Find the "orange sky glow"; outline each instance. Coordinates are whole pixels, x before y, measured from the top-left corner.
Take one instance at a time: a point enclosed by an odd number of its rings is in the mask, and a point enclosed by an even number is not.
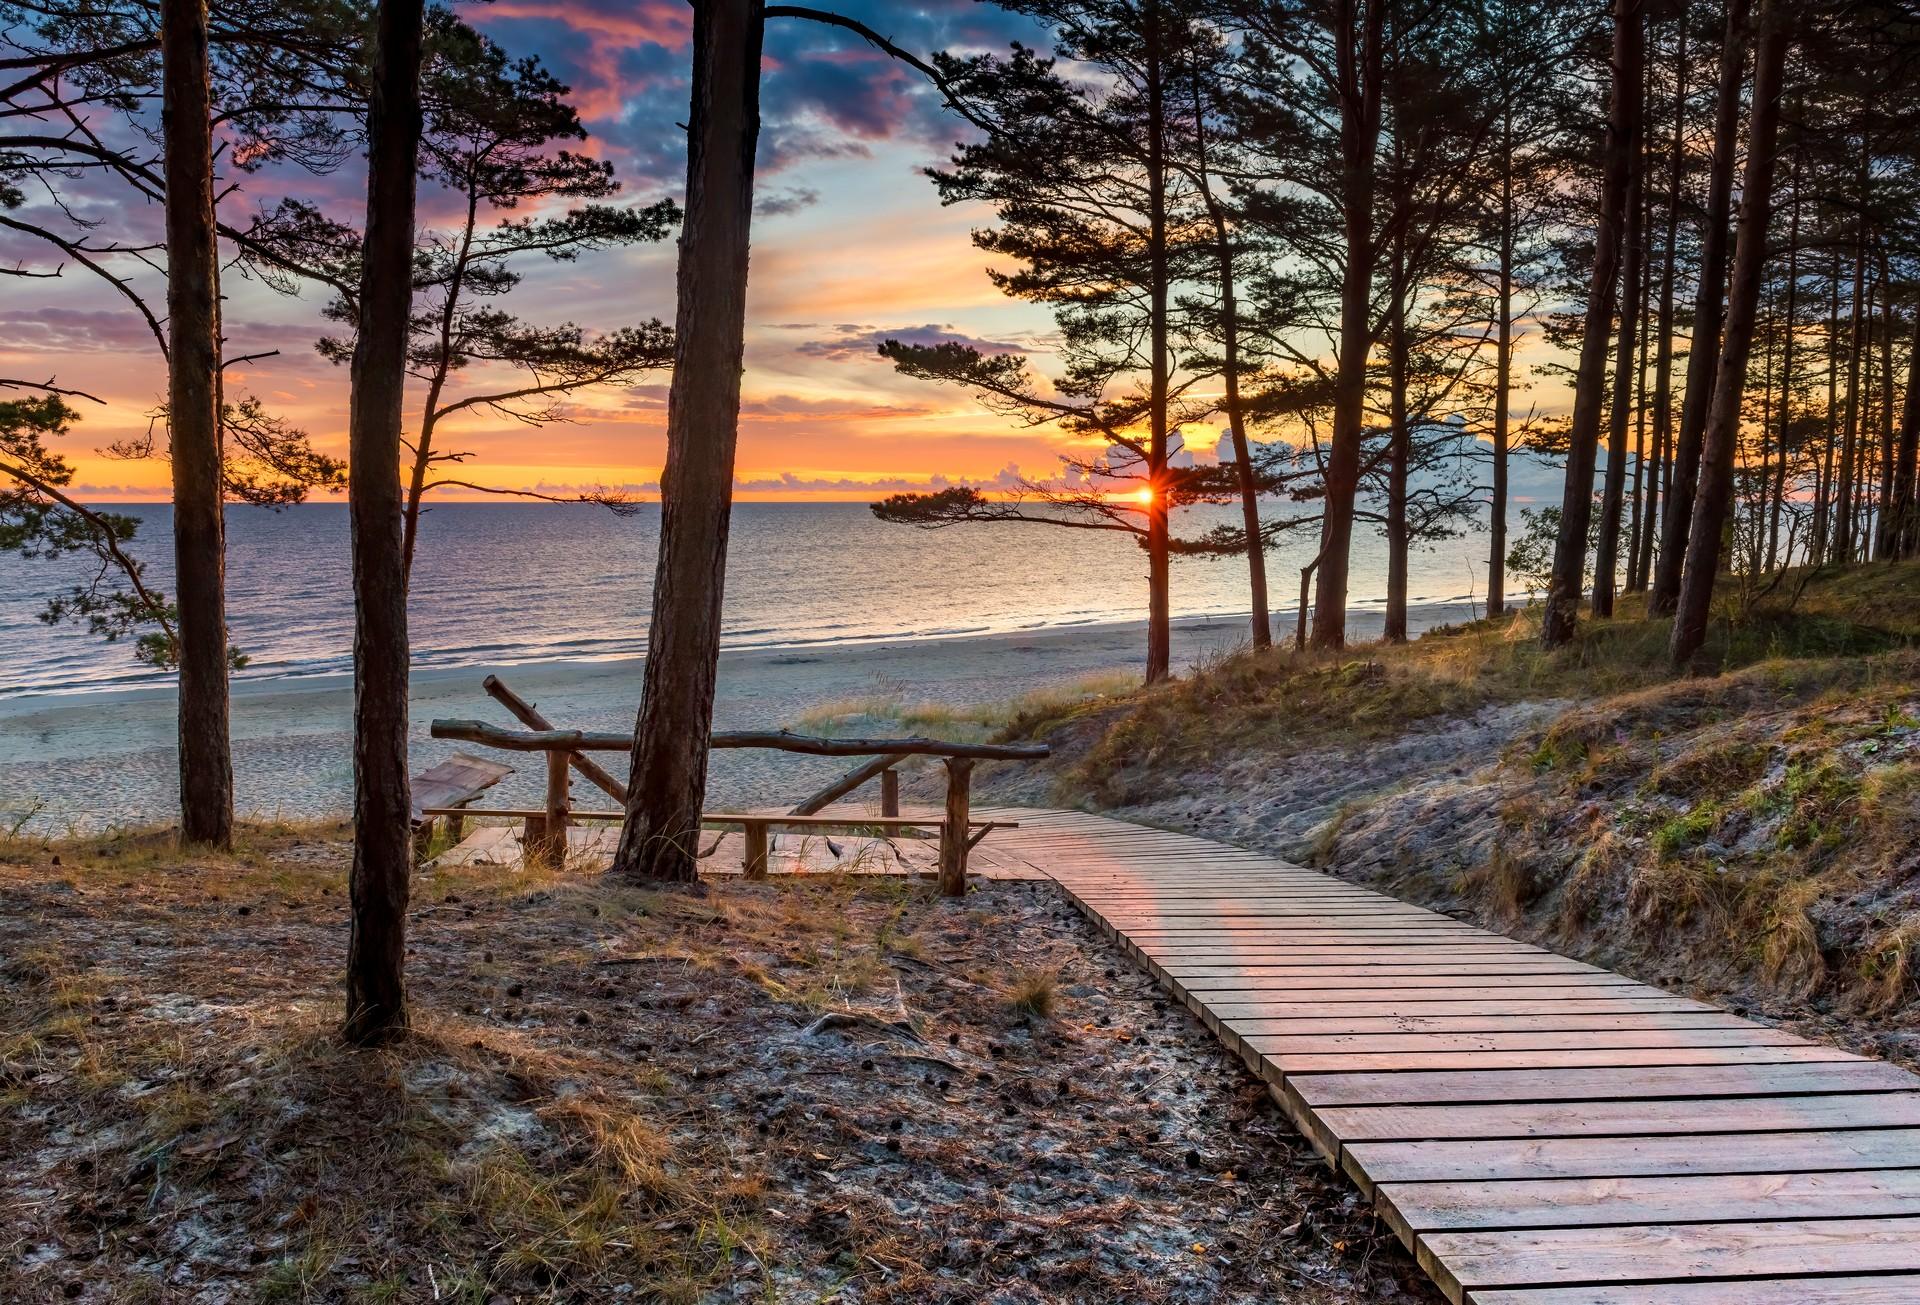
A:
[[[942,157],[937,141],[887,138],[803,120],[828,145],[763,168],[761,194],[792,200],[756,220],[737,480],[740,499],[871,499],[893,492],[962,482],[992,488],[1059,475],[1061,453],[1094,454],[1053,429],[1013,427],[958,391],[903,378],[875,354],[875,344],[890,334],[962,338],[1031,351],[1044,373],[1050,322],[1043,311],[1004,299],[990,282],[969,234],[992,219],[986,210],[942,207],[921,169]],[[144,432],[165,388],[164,368],[150,333],[107,286],[74,267],[55,279],[14,282],[0,320],[0,375],[56,380],[105,400],[76,403],[83,417],[61,450],[76,464],[79,492],[97,502],[166,499],[165,463],[114,458],[106,446]],[[439,445],[472,452],[460,474],[488,485],[557,493],[607,485],[650,497],[664,457],[665,374],[581,393],[568,401],[565,421],[536,428],[476,409],[444,427]],[[224,285],[229,355],[278,350],[277,355],[228,371],[228,395],[256,394],[277,414],[308,430],[322,451],[345,455],[347,371],[318,357],[312,342],[329,331],[318,290],[291,299],[235,274]],[[511,45],[516,31],[539,31],[535,45],[575,87],[575,102],[596,132],[611,123],[632,135],[634,85],[621,60],[631,47],[683,48],[686,18],[682,5],[555,5],[549,0],[500,0],[470,13]],[[567,321],[608,329],[672,312],[673,246],[669,243],[529,267],[527,282],[504,303],[538,325]],[[629,182],[625,193],[642,204],[679,189],[664,177]],[[248,179],[250,190],[227,201],[243,212],[276,196],[270,179]],[[351,163],[328,181],[343,212],[357,204]],[[1205,458],[1217,435],[1212,421],[1187,432],[1187,444]],[[149,268],[121,268],[157,303],[164,288]],[[438,196],[422,195],[424,216],[444,208]]]

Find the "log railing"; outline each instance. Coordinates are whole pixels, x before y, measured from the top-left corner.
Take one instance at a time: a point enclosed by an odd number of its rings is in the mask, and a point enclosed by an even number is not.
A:
[[[868,759],[785,814],[715,815],[704,818],[708,826],[741,826],[748,840],[747,871],[765,874],[765,843],[770,827],[939,829],[939,886],[945,896],[963,895],[969,850],[987,833],[1005,823],[971,819],[970,789],[972,769],[981,760],[1040,760],[1050,755],[1046,744],[965,743],[926,738],[856,739],[815,737],[783,731],[723,731],[710,736],[715,749],[763,748],[816,756],[862,757]],[[576,771],[624,806],[627,787],[583,753],[631,751],[631,735],[553,728],[548,720],[493,675],[484,682],[488,692],[529,728],[515,731],[477,720],[445,719],[432,721],[429,734],[436,739],[458,740],[506,751],[544,753],[547,761],[545,805],[538,811],[496,813],[523,817],[522,847],[528,856],[551,863],[564,861],[568,826],[579,819],[618,819],[621,812],[575,812],[570,802],[571,774]],[[898,813],[898,764],[913,755],[939,758],[947,770],[946,800],[940,820],[902,820]],[[842,822],[819,816],[818,811],[876,777],[881,781],[883,816],[879,822],[852,816]]]

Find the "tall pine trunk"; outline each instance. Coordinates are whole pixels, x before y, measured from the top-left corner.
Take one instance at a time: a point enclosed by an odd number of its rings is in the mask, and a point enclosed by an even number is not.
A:
[[[1199,184],[1212,229],[1216,269],[1220,290],[1223,405],[1235,454],[1236,484],[1239,494],[1247,552],[1250,599],[1250,639],[1254,648],[1270,648],[1272,640],[1264,541],[1259,506],[1259,487],[1252,461],[1240,383],[1241,361],[1235,258],[1228,221],[1212,185],[1208,153],[1209,128],[1200,77],[1196,74],[1193,81],[1195,144]]]
[[[1881,433],[1879,457],[1879,481],[1873,557],[1877,560],[1892,560],[1895,555],[1893,506],[1894,478],[1897,461],[1895,424],[1893,417],[1895,398],[1893,343],[1898,326],[1889,265],[1884,248],[1880,252],[1879,263],[1884,315],[1881,333]]]
[[[1894,520],[1894,554],[1901,558],[1910,558],[1920,551],[1920,512],[1916,512],[1916,465],[1920,460],[1920,308],[1916,308],[1904,403],[1897,441],[1891,514]]]
[[[1803,150],[1795,149],[1790,180],[1792,195],[1787,246],[1788,260],[1784,315],[1784,335],[1782,349],[1782,387],[1777,440],[1778,455],[1770,500],[1766,568],[1771,573],[1780,563],[1779,546],[1780,520],[1784,503],[1787,472],[1791,457],[1791,440],[1794,388],[1794,359],[1797,334],[1801,203],[1800,176]]]
[[[1161,48],[1163,35],[1158,0],[1148,0],[1146,25],[1147,161],[1149,236],[1150,438],[1147,465],[1149,491],[1147,544],[1149,573],[1148,639],[1145,683],[1152,685],[1168,678],[1171,672],[1170,509],[1167,469],[1171,364],[1169,334],[1170,271],[1166,203],[1166,69]]]
[[[1393,236],[1389,272],[1390,297],[1387,327],[1390,426],[1389,437],[1387,525],[1388,565],[1383,637],[1388,643],[1403,643],[1408,637],[1407,613],[1410,539],[1409,518],[1409,481],[1412,437],[1407,396],[1411,363],[1407,321],[1408,275],[1404,225]]]
[[[1645,590],[1651,586],[1656,542],[1673,451],[1672,392],[1675,298],[1679,221],[1683,198],[1687,89],[1688,16],[1683,2],[1676,23],[1675,88],[1673,133],[1669,145],[1669,165],[1659,298],[1652,413],[1654,455],[1643,522],[1636,589]]]
[[[187,842],[223,848],[232,844],[233,780],[229,727],[229,657],[224,595],[224,498],[220,395],[220,345],[208,24],[205,0],[162,0],[161,24],[168,327],[168,404],[178,619],[178,751],[182,836]]]
[[[1650,350],[1650,331],[1645,327],[1652,315],[1651,294],[1651,257],[1642,270],[1640,297],[1640,320],[1642,327],[1638,334],[1637,357],[1634,373],[1635,398],[1633,408],[1634,485],[1632,499],[1632,522],[1625,562],[1624,590],[1636,593],[1645,587],[1638,566],[1641,551],[1647,484],[1649,476],[1649,452],[1647,448],[1648,402],[1648,370]],[[1650,221],[1652,211],[1649,205],[1646,217]]]
[[[1865,308],[1866,280],[1866,203],[1868,157],[1865,131],[1863,126],[1856,198],[1861,206],[1856,218],[1847,359],[1847,391],[1839,470],[1834,501],[1832,556],[1842,566],[1854,561],[1856,496],[1862,416],[1861,369],[1865,348],[1864,335],[1868,319]]]
[[[1725,33],[1719,60],[1714,145],[1687,378],[1679,431],[1673,446],[1673,476],[1662,521],[1659,550],[1647,605],[1650,615],[1670,614],[1677,599],[1698,482],[1703,435],[1712,398],[1725,307],[1727,258],[1733,177],[1738,146],[1740,96],[1745,60],[1749,0],[1728,0]]]
[[[1237,323],[1237,299],[1233,285],[1234,261],[1225,224],[1216,216],[1216,243],[1222,288],[1224,388],[1224,404],[1235,455],[1236,477],[1247,549],[1250,602],[1250,635],[1253,648],[1270,648],[1272,640],[1264,538],[1260,514],[1258,480],[1253,463],[1239,379],[1241,365]]]
[[[1341,199],[1344,223],[1345,262],[1342,279],[1339,355],[1336,370],[1332,438],[1326,465],[1322,531],[1315,590],[1311,646],[1324,649],[1344,648],[1351,545],[1364,429],[1368,355],[1374,338],[1371,303],[1375,250],[1373,227],[1377,148],[1381,122],[1381,73],[1386,6],[1379,0],[1368,0],[1361,15],[1358,0],[1337,0],[1334,13],[1341,148]]]
[[[762,0],[710,0],[694,7],[694,55],[686,208],[679,252],[674,370],[670,387],[659,550],[641,706],[636,727],[629,792],[613,870],[622,875],[686,883],[694,879],[712,721],[740,398],[764,11]]]
[[[1505,564],[1509,489],[1510,427],[1513,351],[1512,319],[1516,233],[1512,109],[1510,96],[1502,116],[1500,169],[1500,219],[1494,403],[1492,442],[1487,610],[1490,617],[1502,616],[1505,610]]]
[[[1694,506],[1669,652],[1675,667],[1686,667],[1704,642],[1725,529],[1730,513],[1747,364],[1754,336],[1766,258],[1782,75],[1792,28],[1779,0],[1762,0],[1756,23],[1759,30],[1738,234],[1728,298],[1724,340],[1715,379],[1713,399],[1702,448],[1701,479]]]
[[[1565,645],[1574,635],[1585,570],[1588,527],[1591,519],[1593,478],[1606,379],[1607,356],[1616,302],[1641,87],[1642,23],[1639,0],[1613,0],[1612,81],[1597,236],[1571,422],[1561,517],[1542,623],[1542,642],[1548,649]]]
[[[1824,423],[1824,438],[1816,471],[1815,499],[1808,549],[1808,559],[1811,565],[1820,565],[1827,559],[1834,478],[1834,457],[1839,441],[1839,401],[1838,396],[1840,296],[1840,256],[1836,249],[1832,254],[1828,276],[1829,300],[1825,337],[1827,398]]]
[[[1640,77],[1634,84],[1634,118],[1630,128],[1628,188],[1625,203],[1625,228],[1622,241],[1624,259],[1615,360],[1615,376],[1609,421],[1608,452],[1591,604],[1595,617],[1612,617],[1617,581],[1627,456],[1627,438],[1635,391],[1635,367],[1641,305],[1643,270],[1646,264],[1644,196],[1645,156],[1643,146],[1646,97],[1643,59]]]
[[[376,1043],[400,1034],[408,1025],[404,969],[411,863],[408,704],[409,646],[403,549],[400,462],[415,229],[416,173],[422,126],[420,83],[423,0],[382,0],[378,13],[368,125],[368,197],[350,405],[350,526],[355,615],[354,658],[354,821],[345,1036],[358,1044]]]

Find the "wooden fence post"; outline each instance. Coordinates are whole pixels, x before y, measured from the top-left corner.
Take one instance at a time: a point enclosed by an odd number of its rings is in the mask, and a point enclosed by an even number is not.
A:
[[[770,847],[768,823],[748,820],[743,827],[744,847],[743,870],[745,879],[752,881],[766,880],[768,874]]]
[[[570,752],[555,749],[546,752],[547,776],[544,816],[526,819],[522,837],[523,858],[529,862],[554,867],[564,867],[568,852],[568,831],[570,810]]]
[[[881,813],[884,818],[899,817],[899,778],[895,769],[890,767],[881,773]]]
[[[939,844],[939,890],[943,896],[957,898],[965,895],[970,814],[970,779],[974,761],[966,758],[950,758],[945,763],[948,773],[945,813]]]

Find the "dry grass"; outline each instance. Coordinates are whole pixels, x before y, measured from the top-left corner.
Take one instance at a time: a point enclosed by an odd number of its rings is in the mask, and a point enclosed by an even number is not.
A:
[[[1005,992],[1005,1000],[1008,1006],[1017,1012],[1038,1018],[1049,1018],[1054,1012],[1059,994],[1059,975],[1052,969],[1016,970],[1010,977]]]
[[[1278,758],[1304,749],[1390,737],[1423,720],[1460,716],[1494,704],[1548,699],[1614,703],[1680,683],[1666,660],[1670,621],[1645,619],[1631,596],[1613,620],[1583,620],[1571,646],[1552,652],[1541,650],[1533,611],[1432,631],[1407,645],[1363,645],[1335,654],[1291,649],[1242,650],[1217,658],[1186,679],[1136,695],[1087,750],[1068,779],[1072,791],[1111,806],[1140,800],[1154,776],[1254,750]],[[1718,612],[1695,669],[1723,672],[1766,666],[1787,685],[1803,679],[1815,690],[1843,687],[1853,667],[1920,640],[1920,562],[1859,568],[1816,579],[1797,595],[1797,577],[1790,577],[1765,599]],[[1546,760],[1564,765],[1575,753],[1584,765],[1591,745],[1603,740],[1596,721],[1593,738],[1569,733],[1548,740]]]
[[[1872,1013],[1882,1013],[1907,1005],[1915,994],[1915,953],[1920,947],[1920,913],[1914,913],[1875,935],[1864,950],[1862,969],[1864,1005]]]
[[[885,691],[823,703],[798,715],[794,727],[802,731],[828,735],[855,735],[876,732],[932,737],[950,741],[979,742],[1014,734],[1027,738],[1079,713],[1094,709],[1139,690],[1140,677],[1131,671],[1095,671],[1006,700],[962,705],[911,699],[901,692]]]

